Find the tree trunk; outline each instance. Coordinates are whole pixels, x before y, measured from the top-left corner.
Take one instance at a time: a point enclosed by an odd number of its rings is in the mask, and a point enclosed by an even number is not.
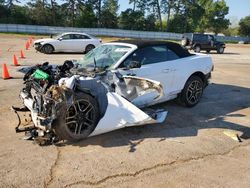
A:
[[[51,0],[51,11],[52,17],[53,25],[56,25],[55,15],[55,11],[54,2],[55,1]]]
[[[100,23],[101,15],[101,5],[102,1],[100,0],[98,0],[98,11],[97,9],[98,15],[98,24],[97,22],[99,29],[101,26],[101,21]]]
[[[171,11],[173,3],[173,0],[168,0],[167,7],[168,5],[167,14],[167,22],[166,31],[170,30],[169,29],[169,23]]]
[[[133,9],[134,12],[136,8],[136,0],[134,0]]]
[[[72,21],[71,19],[72,25],[72,27],[74,27],[75,17],[75,1],[73,0],[71,5],[72,17]]]
[[[162,21],[161,12],[159,0],[156,0],[157,6],[157,10],[158,16],[159,18],[160,26],[161,32],[163,30]]]

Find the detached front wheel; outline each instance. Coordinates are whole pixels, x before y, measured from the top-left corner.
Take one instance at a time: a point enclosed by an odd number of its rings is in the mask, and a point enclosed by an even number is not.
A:
[[[182,91],[179,97],[179,101],[182,102],[180,103],[188,107],[192,107],[196,105],[200,100],[202,96],[204,87],[204,84],[200,77],[196,76],[191,76],[186,83],[183,90]]]
[[[68,108],[68,109],[63,111],[63,112],[58,118],[54,124],[54,129],[57,136],[62,140],[77,141],[81,140],[87,137],[93,132],[97,125],[99,120],[100,115],[97,101],[91,96],[88,94],[81,92],[77,92],[75,95],[75,99],[72,103]]]

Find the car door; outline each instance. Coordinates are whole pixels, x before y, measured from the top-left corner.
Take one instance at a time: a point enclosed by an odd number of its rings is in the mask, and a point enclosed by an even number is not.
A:
[[[204,47],[202,48],[207,49],[209,49],[207,50],[211,49],[212,41],[210,35],[203,35],[202,40],[204,41],[203,44],[204,42]]]
[[[121,73],[127,75],[137,76],[140,77],[154,80],[160,82],[163,87],[164,92],[164,96],[162,99],[163,101],[168,99],[173,89],[173,80],[174,76],[175,68],[174,66],[175,62],[174,58],[170,59],[169,54],[169,50],[166,45],[156,45],[154,46],[150,46],[142,48],[137,50],[133,53],[123,62],[122,66],[125,67],[132,61],[136,61],[140,62],[142,66],[140,68],[136,68],[127,70],[122,70]],[[175,54],[175,59],[179,57]]]
[[[91,40],[88,36],[81,34],[74,34],[74,39],[75,47],[77,52],[84,52],[86,48],[86,47],[90,42],[91,44]]]
[[[65,52],[75,52],[77,48],[75,44],[75,42],[74,35],[72,34],[64,34],[66,35],[62,35],[59,39],[60,42],[58,44],[58,51]]]
[[[213,35],[208,35],[209,44],[209,48],[212,49],[216,49],[215,44],[215,39]]]

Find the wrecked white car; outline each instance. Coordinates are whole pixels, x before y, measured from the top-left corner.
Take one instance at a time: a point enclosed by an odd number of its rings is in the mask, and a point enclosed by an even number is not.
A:
[[[87,54],[78,62],[66,61],[62,66],[52,66],[46,63],[32,67],[22,71],[27,73],[24,75],[25,86],[19,95],[23,101],[24,107],[20,108],[13,107],[19,118],[19,124],[16,129],[17,132],[26,132],[26,139],[34,139],[41,144],[53,143],[62,140],[78,141],[87,137],[104,133],[125,127],[156,123],[160,123],[164,121],[167,115],[167,111],[160,109],[149,109],[148,106],[169,100],[178,97],[182,103],[189,107],[196,105],[199,101],[210,77],[213,66],[210,56],[204,55],[197,55],[191,54],[178,44],[170,42],[152,41],[119,41],[110,43],[103,44]],[[19,115],[22,113],[26,114],[29,113],[24,119]]]

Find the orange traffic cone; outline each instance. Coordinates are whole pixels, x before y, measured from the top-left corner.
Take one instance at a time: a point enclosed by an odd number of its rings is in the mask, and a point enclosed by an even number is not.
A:
[[[27,51],[29,48],[29,42],[27,41],[25,46]]]
[[[24,59],[25,58],[22,50],[20,52],[20,58]]]
[[[19,66],[16,56],[17,55],[13,55],[13,65],[15,66]]]
[[[3,64],[2,67],[2,79],[10,79],[11,77],[10,78],[9,74],[6,64]]]

